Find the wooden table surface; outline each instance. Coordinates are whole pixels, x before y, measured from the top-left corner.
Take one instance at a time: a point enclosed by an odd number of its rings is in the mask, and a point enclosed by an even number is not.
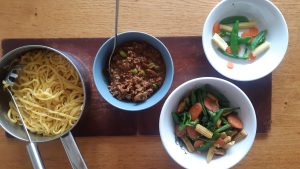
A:
[[[283,1],[273,0],[282,12],[288,24],[290,36],[287,54],[280,66],[273,72],[272,99],[272,122],[271,131],[267,134],[257,135],[253,147],[248,154],[235,168],[300,168],[300,157],[300,131],[299,127],[300,119],[300,61],[299,57],[300,51],[300,26],[299,18],[300,12],[300,1],[294,0],[287,0]],[[53,0],[49,1],[39,0],[0,0],[0,39],[11,38],[43,38],[108,37],[113,35],[114,0],[109,0],[71,0]],[[120,5],[120,16],[119,31],[135,30],[147,32],[156,36],[167,36],[200,35],[202,30],[205,19],[209,12],[219,0],[121,0]],[[167,154],[162,146],[159,136],[130,136],[126,137],[95,137],[75,138],[89,168],[122,168],[127,169],[142,168],[149,169],[180,168]],[[1,128],[0,143],[0,168],[31,168],[31,164],[25,148],[25,143],[14,139],[6,138]],[[71,168],[60,141],[39,144],[46,168]]]

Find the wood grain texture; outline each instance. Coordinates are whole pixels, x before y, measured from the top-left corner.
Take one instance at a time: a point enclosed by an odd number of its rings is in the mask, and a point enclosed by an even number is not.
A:
[[[299,20],[300,12],[300,1],[294,0],[288,0],[282,1],[274,0],[274,2],[282,12],[287,22],[289,29],[289,46],[287,54],[280,66],[273,72],[272,95],[272,127],[268,135],[258,135],[252,148],[249,153],[235,168],[300,168],[299,158],[300,154],[300,132],[299,128],[300,114],[299,108],[300,104],[300,62],[299,58],[300,24]],[[76,0],[71,1],[63,0],[44,1],[40,0],[14,0],[8,1],[0,0],[0,39],[9,38],[53,38],[58,37],[62,38],[69,37],[107,37],[113,35],[113,0],[108,0],[95,1],[89,0],[84,1]],[[213,0],[209,1],[199,0],[122,0],[120,10],[120,31],[135,30],[144,31],[157,36],[168,36],[201,35],[204,21],[209,12],[219,0]],[[137,136],[127,137],[97,137],[77,138],[78,145],[90,168],[121,168],[125,169],[138,168],[154,169],[158,168],[167,169],[180,168],[165,152],[158,136]],[[0,161],[0,168],[32,168],[25,150],[24,143],[9,139],[2,135],[0,141],[1,156]],[[47,168],[70,168],[61,145],[58,141],[41,144],[41,152]]]

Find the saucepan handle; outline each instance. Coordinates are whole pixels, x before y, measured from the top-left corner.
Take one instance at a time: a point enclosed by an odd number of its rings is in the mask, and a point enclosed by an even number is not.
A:
[[[69,160],[73,169],[87,169],[86,163],[85,162],[82,156],[72,135],[70,131],[69,133],[68,133],[60,138],[61,140],[68,157]]]
[[[32,142],[30,142],[26,147],[34,169],[43,169],[45,168],[42,161],[38,148],[36,144]]]

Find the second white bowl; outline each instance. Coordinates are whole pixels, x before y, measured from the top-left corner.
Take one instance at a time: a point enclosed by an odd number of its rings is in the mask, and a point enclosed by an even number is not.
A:
[[[205,22],[202,37],[203,46],[207,58],[211,65],[221,74],[233,80],[246,81],[255,80],[264,77],[273,71],[280,63],[284,57],[288,46],[288,28],[285,20],[279,9],[271,2],[267,0],[225,0],[217,4],[209,14]],[[213,28],[214,23],[226,17],[240,15],[245,16],[252,20],[256,20],[259,30],[263,30],[267,29],[268,33],[267,34],[266,40],[270,42],[270,48],[262,55],[258,57],[253,61],[242,60],[229,58],[218,51],[216,45],[212,43]],[[234,68],[230,69],[226,66],[228,62],[234,63]]]

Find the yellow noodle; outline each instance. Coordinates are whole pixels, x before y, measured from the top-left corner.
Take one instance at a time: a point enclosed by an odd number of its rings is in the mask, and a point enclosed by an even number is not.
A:
[[[14,86],[11,89],[14,96],[15,97],[27,127],[31,132],[48,136],[62,134],[75,124],[79,117],[83,102],[83,92],[81,82],[79,76],[74,68],[67,60],[55,53],[47,50],[37,50],[33,51],[30,51],[26,53],[19,59],[17,64],[24,65],[24,66],[18,73],[19,76],[15,82]],[[14,105],[10,102],[9,106],[10,108],[7,114],[10,121],[21,125],[20,119],[15,109]]]

